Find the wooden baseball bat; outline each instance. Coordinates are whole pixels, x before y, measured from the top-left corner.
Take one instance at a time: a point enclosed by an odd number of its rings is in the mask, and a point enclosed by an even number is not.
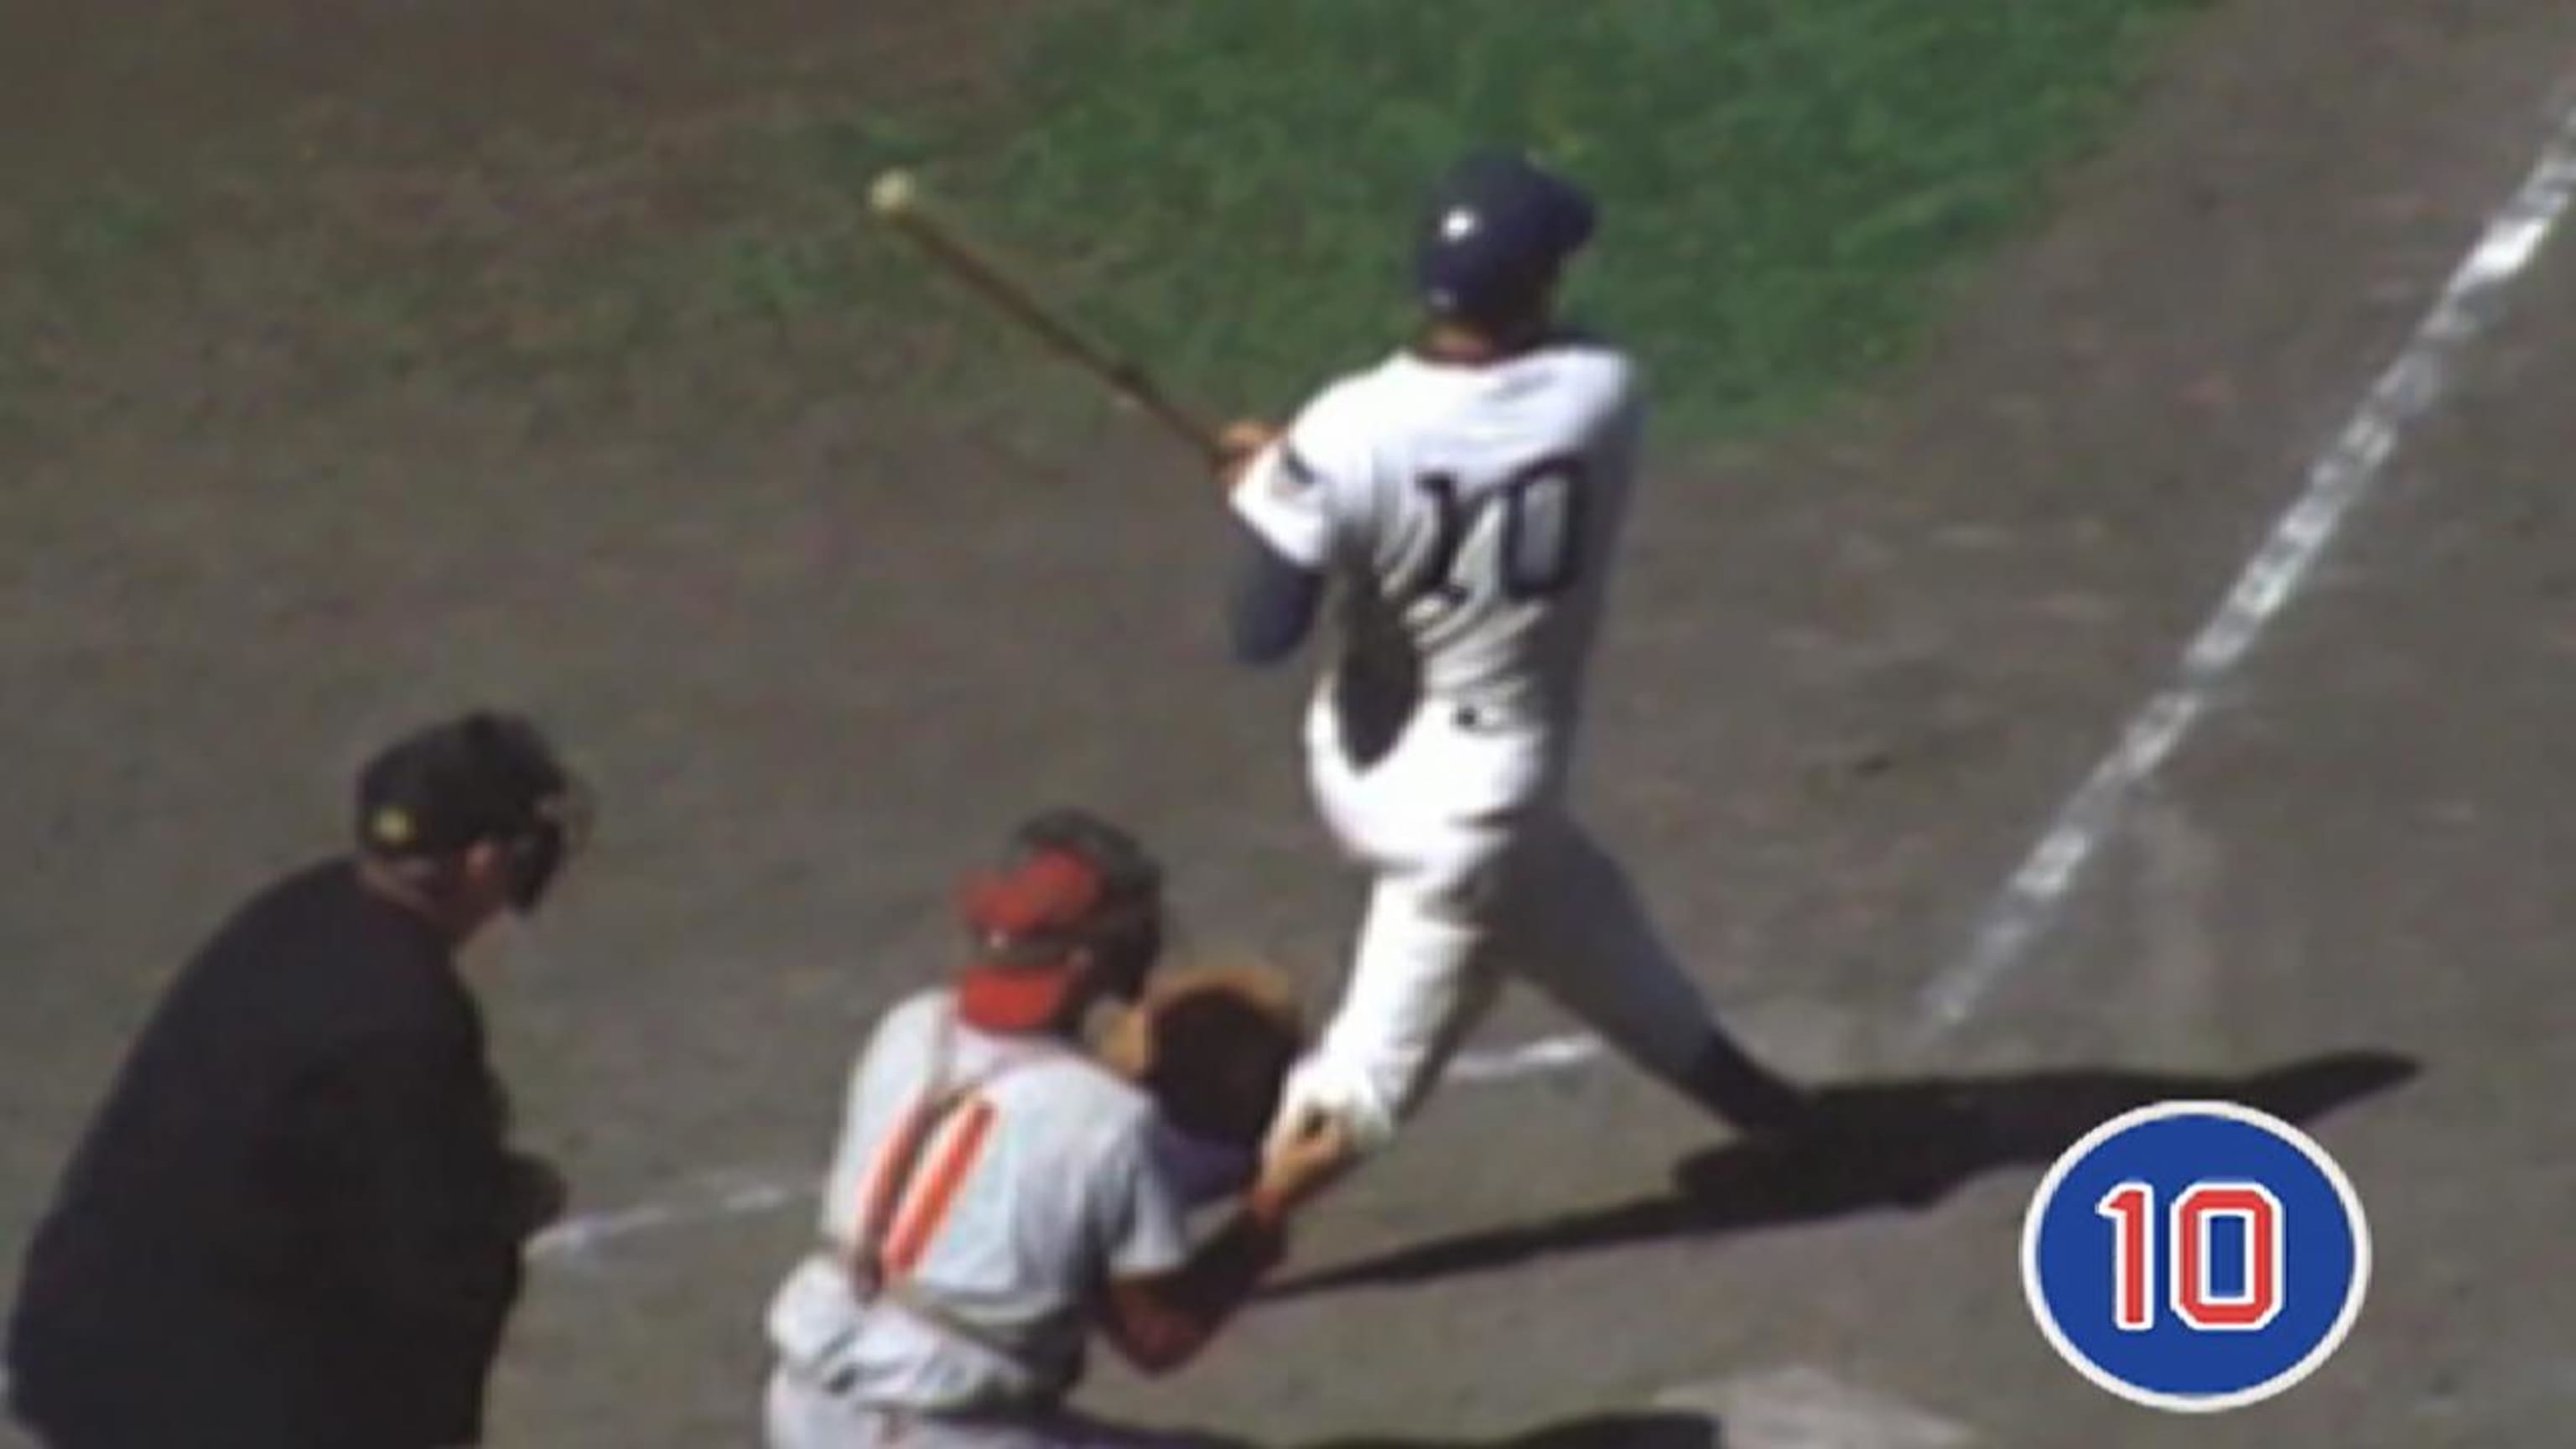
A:
[[[869,189],[873,212],[1004,314],[1079,367],[1093,374],[1121,399],[1143,411],[1212,464],[1225,458],[1215,430],[1167,396],[1140,363],[1115,355],[1087,337],[1008,274],[1002,267],[963,239],[927,205],[911,173],[898,169],[882,173]]]

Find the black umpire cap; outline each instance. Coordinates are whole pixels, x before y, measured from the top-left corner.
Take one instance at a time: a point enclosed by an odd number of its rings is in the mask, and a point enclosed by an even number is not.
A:
[[[358,844],[364,853],[388,860],[421,860],[450,856],[482,841],[495,842],[510,852],[513,902],[523,910],[533,909],[564,861],[585,839],[592,815],[591,797],[538,727],[520,715],[478,711],[418,730],[383,749],[360,770],[356,796]]]

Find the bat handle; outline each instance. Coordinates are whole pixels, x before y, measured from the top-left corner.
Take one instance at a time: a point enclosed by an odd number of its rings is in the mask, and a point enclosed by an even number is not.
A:
[[[1199,453],[1210,464],[1221,464],[1227,455],[1216,432],[1200,419],[1162,395],[1142,368],[1132,362],[1120,362],[1110,370],[1110,382],[1119,393],[1144,410]]]

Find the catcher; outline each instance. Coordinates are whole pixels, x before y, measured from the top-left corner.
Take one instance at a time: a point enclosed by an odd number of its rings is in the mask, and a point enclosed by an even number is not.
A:
[[[882,1019],[853,1075],[821,1220],[821,1244],[776,1290],[766,1320],[775,1359],[764,1406],[770,1449],[968,1449],[1104,1443],[1121,1435],[1067,1410],[1095,1330],[1146,1373],[1170,1372],[1199,1353],[1284,1252],[1287,1220],[1347,1155],[1332,1131],[1254,1155],[1304,1034],[1286,987],[1254,969],[1152,976],[1164,943],[1161,869],[1123,830],[1081,811],[1057,811],[1024,823],[999,867],[970,878],[959,895],[971,953],[953,983],[906,1000]],[[1193,1241],[1191,1211],[1241,1187],[1240,1202],[1219,1228]],[[1093,1051],[1086,1027],[1101,1007],[1126,1010]]]

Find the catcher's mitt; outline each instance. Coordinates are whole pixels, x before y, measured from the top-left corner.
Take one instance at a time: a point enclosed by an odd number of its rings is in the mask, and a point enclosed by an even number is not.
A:
[[[1173,1126],[1194,1137],[1250,1148],[1258,1147],[1271,1124],[1285,1079],[1306,1046],[1306,1024],[1296,991],[1284,973],[1257,960],[1170,967],[1151,978],[1137,1003],[1111,1021],[1095,1046],[1101,1058],[1115,1070],[1146,1088]]]

